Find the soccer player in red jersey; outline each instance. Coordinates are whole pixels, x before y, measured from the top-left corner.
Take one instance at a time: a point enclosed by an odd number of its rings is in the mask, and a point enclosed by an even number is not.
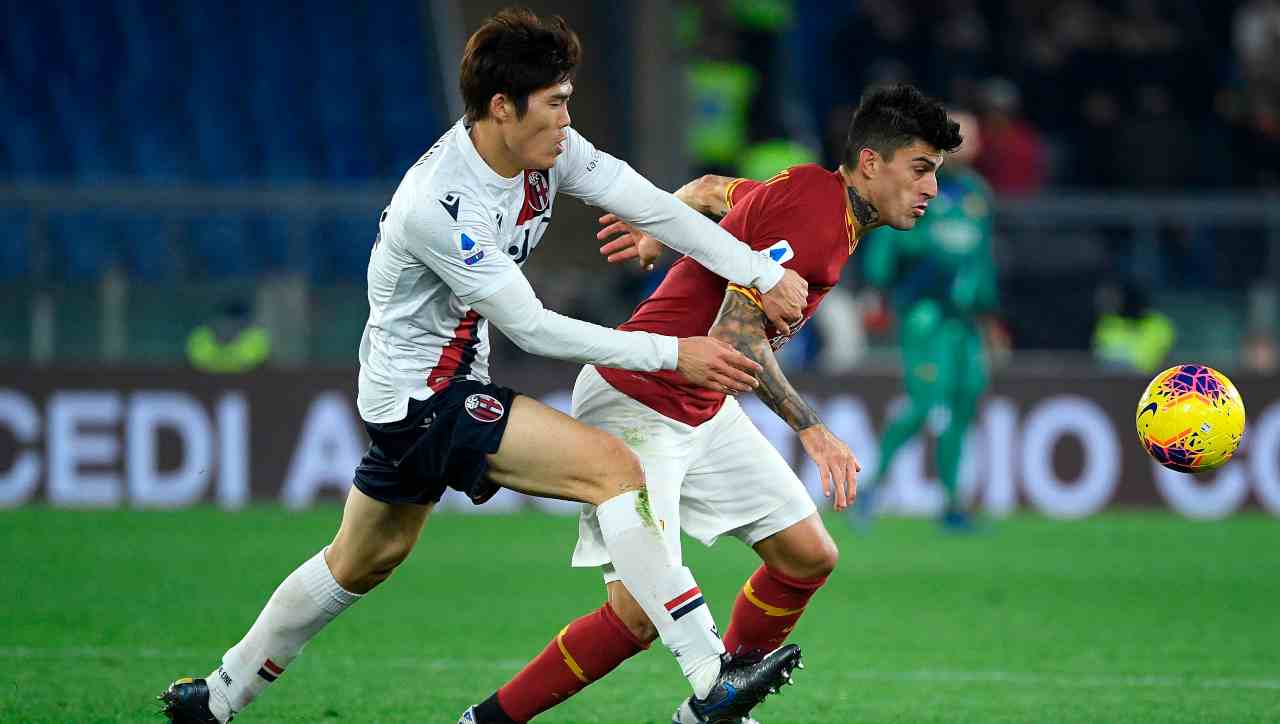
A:
[[[620,328],[681,336],[708,334],[727,342],[762,366],[756,394],[794,429],[820,472],[824,491],[839,511],[853,502],[859,463],[847,446],[833,435],[783,374],[773,354],[806,322],[834,284],[863,235],[878,226],[911,229],[938,192],[936,171],[962,140],[956,123],[950,120],[941,104],[907,85],[869,91],[852,119],[841,166],[833,172],[812,164],[793,167],[764,182],[706,176],[681,188],[676,197],[700,211],[723,217],[721,226],[754,249],[800,274],[810,286],[802,321],[783,334],[764,315],[759,292],[727,282],[686,256],[674,264],[662,283]],[[838,552],[801,480],[745,415],[734,397],[694,386],[676,371],[638,372],[586,366],[575,384],[572,407],[575,418],[620,436],[639,456],[649,485],[651,513],[660,524],[673,560],[681,561],[680,529],[708,545],[726,533],[753,547],[764,562],[740,589],[724,640],[729,656],[760,657],[779,647],[836,565]],[[524,722],[566,699],[649,645],[657,631],[615,572],[593,510],[584,505],[573,566],[602,566],[609,600],[598,610],[569,623],[516,677],[471,711],[476,722]],[[646,265],[656,256],[656,241],[608,215],[600,238],[623,234],[601,248],[614,262],[638,257]],[[685,700],[673,715],[675,724],[739,720]],[[703,597],[696,588],[667,605],[672,616]]]

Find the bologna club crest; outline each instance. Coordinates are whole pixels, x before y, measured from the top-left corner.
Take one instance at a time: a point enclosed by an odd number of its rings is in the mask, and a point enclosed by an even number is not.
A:
[[[516,221],[517,227],[521,226],[528,220],[539,216],[548,210],[550,203],[550,195],[549,178],[546,172],[539,170],[525,170],[525,196],[524,201]]]
[[[501,419],[505,412],[505,408],[499,400],[487,394],[477,393],[469,396],[465,399],[464,406],[468,414],[476,420],[483,423],[491,423]]]
[[[547,209],[549,200],[549,184],[546,176],[541,170],[525,170],[526,203],[535,214],[541,213]]]

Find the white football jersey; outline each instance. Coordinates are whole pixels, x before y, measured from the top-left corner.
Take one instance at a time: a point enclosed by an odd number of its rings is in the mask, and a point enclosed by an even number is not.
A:
[[[410,398],[425,399],[459,378],[489,382],[489,324],[470,307],[510,283],[541,240],[552,217],[555,195],[559,190],[580,197],[597,197],[606,191],[626,164],[595,147],[569,127],[564,149],[550,170],[527,170],[512,179],[500,177],[477,153],[462,119],[453,126],[408,170],[383,214],[367,271],[369,315],[361,340],[358,409],[364,421],[387,422],[404,419]]]

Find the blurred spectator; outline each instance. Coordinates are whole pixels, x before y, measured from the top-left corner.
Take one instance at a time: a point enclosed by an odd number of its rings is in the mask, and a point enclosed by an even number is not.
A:
[[[974,81],[990,74],[991,28],[976,0],[951,0],[940,8],[936,22],[930,23],[932,30],[930,75],[925,84],[957,103],[967,104],[972,101]]]
[[[754,140],[787,135],[786,104],[783,100],[789,97],[790,91],[785,71],[787,64],[783,52],[782,35],[794,21],[794,0],[726,0],[738,48],[749,50],[740,54],[738,58],[750,66],[758,79],[759,92],[755,96],[750,106],[750,138]]]
[[[842,69],[854,74],[845,90],[843,101],[856,101],[866,87],[874,83],[872,68],[883,64],[909,62],[919,55],[922,44],[917,36],[919,30],[918,23],[921,17],[907,0],[865,0],[857,4],[857,10],[836,34],[831,59],[831,67]],[[856,53],[856,61],[851,61],[851,52]]]
[[[1008,37],[1016,44],[1012,62],[1006,64],[1005,71],[1011,72],[1026,96],[1026,106],[1037,123],[1049,127],[1071,117],[1072,101],[1084,96],[1086,83],[1096,85],[1099,79],[1110,79],[1114,70],[1107,42],[1107,19],[1096,4],[1083,0],[1069,2],[1044,2],[1010,3],[1007,10],[1013,17]]]
[[[745,150],[740,161],[737,175],[756,180],[766,180],[784,169],[797,165],[819,162],[819,158],[812,150],[800,143],[785,139],[773,139],[759,143],[753,144]]]
[[[1121,124],[1116,152],[1124,151],[1124,172],[1115,180],[1122,180],[1125,186],[1141,190],[1171,190],[1186,186],[1193,174],[1194,155],[1174,151],[1188,142],[1194,135],[1191,125],[1180,115],[1173,112],[1169,94],[1163,86],[1145,85],[1137,89],[1137,114]],[[1080,151],[1087,156],[1099,151],[1085,148]]]
[[[1280,187],[1280,105],[1269,103],[1238,89],[1224,89],[1218,93],[1214,100],[1215,111],[1225,123],[1229,149],[1228,162],[1232,185],[1238,187]]]
[[[1275,335],[1270,330],[1257,329],[1247,333],[1242,341],[1241,362],[1244,367],[1253,372],[1263,374],[1275,374],[1280,367],[1280,347],[1277,343]]]
[[[1236,62],[1244,85],[1242,89],[1219,93],[1217,109],[1231,127],[1233,157],[1237,164],[1235,179],[1238,184],[1280,186],[1280,110],[1280,0],[1255,0],[1239,8],[1234,18],[1232,31]]]
[[[1184,79],[1179,76],[1184,69],[1180,61],[1184,32],[1174,23],[1170,7],[1163,7],[1155,0],[1126,0],[1124,13],[1115,22],[1111,35],[1120,66],[1128,70],[1125,80],[1130,86],[1142,83],[1169,84]]]
[[[1280,366],[1280,346],[1276,337],[1278,317],[1280,317],[1280,296],[1275,285],[1276,279],[1253,285],[1249,292],[1248,315],[1247,319],[1248,329],[1242,340],[1241,351],[1241,363],[1249,370],[1265,374],[1274,374]]]
[[[1068,177],[1073,185],[1084,188],[1108,188],[1119,182],[1121,160],[1119,139],[1122,121],[1121,109],[1114,95],[1109,91],[1102,89],[1094,89],[1083,99],[1079,114],[1083,122],[1081,127],[1075,135],[1075,151]]]
[[[731,28],[726,27],[720,22],[706,22],[701,25],[705,31],[699,47],[700,56],[688,64],[687,75],[691,97],[690,109],[692,114],[687,129],[688,144],[699,173],[716,173],[730,176],[738,158],[749,141],[750,108],[760,84],[759,76],[750,66],[738,60],[736,40]]]
[[[1046,148],[1040,135],[1020,114],[1020,94],[1012,82],[1001,78],[992,78],[985,83],[983,89],[983,111],[980,122],[984,141],[984,149],[973,165],[997,193],[1023,195],[1037,192],[1044,186],[1046,171]]]
[[[250,371],[260,366],[267,360],[271,348],[269,335],[265,328],[251,319],[248,305],[241,300],[234,300],[222,305],[215,318],[193,330],[187,339],[187,355],[192,366],[200,371],[213,374],[236,374]]]
[[[1240,7],[1235,14],[1233,25],[1233,44],[1243,77],[1253,93],[1274,100],[1280,97],[1280,0],[1254,0]]]
[[[1093,338],[1093,348],[1095,359],[1104,366],[1150,373],[1158,370],[1173,345],[1175,334],[1173,323],[1166,315],[1150,307],[1145,291],[1131,281],[1120,284],[1109,284],[1100,288],[1098,297],[1099,315]]]

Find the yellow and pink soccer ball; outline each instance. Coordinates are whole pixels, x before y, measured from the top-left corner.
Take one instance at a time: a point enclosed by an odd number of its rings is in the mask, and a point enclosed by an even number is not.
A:
[[[1136,422],[1139,439],[1152,458],[1167,468],[1183,473],[1198,473],[1215,469],[1230,460],[1238,447],[1245,427],[1245,409],[1239,392],[1226,376],[1212,368],[1197,364],[1180,364],[1158,374],[1147,387],[1138,404]]]

